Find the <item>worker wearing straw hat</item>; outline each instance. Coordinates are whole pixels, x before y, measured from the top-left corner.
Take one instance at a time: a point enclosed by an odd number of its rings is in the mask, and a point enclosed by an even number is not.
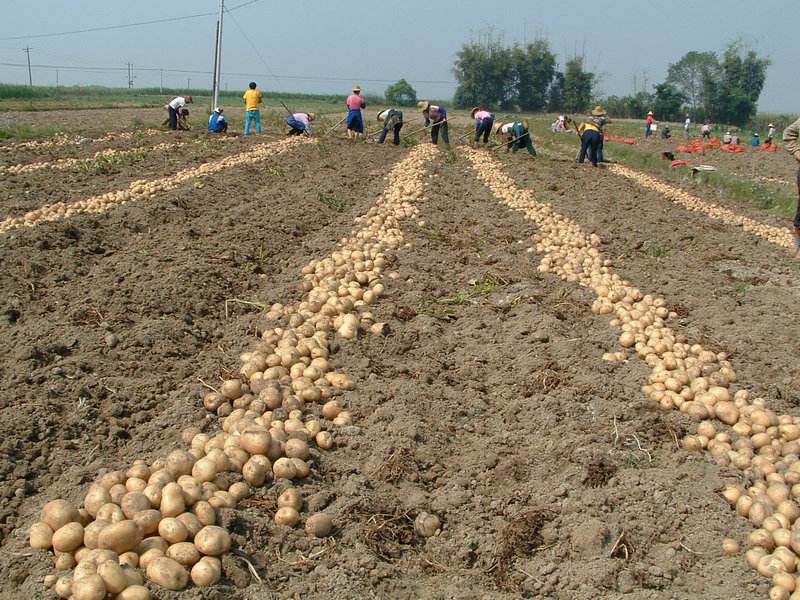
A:
[[[776,130],[773,123],[769,123],[768,126],[768,132],[766,142],[766,144],[772,144],[776,131]]]
[[[800,118],[783,130],[783,139],[785,148],[800,164]],[[793,223],[794,227],[794,239],[796,248],[795,257],[800,259],[800,167],[797,174],[798,198],[798,203],[796,212]]]
[[[591,119],[583,123],[583,130],[581,134],[581,148],[578,160],[579,163],[584,163],[588,151],[590,161],[595,168],[602,159],[602,154],[603,128],[607,120],[607,113],[603,107],[598,105],[591,111]]]
[[[483,144],[487,143],[494,124],[495,115],[484,109],[479,107],[474,107],[471,112],[471,116],[475,121],[476,125],[474,141],[478,143],[482,135],[483,137]]]
[[[355,85],[352,90],[352,94],[346,99],[346,104],[349,110],[347,118],[347,135],[349,139],[357,140],[360,134],[364,134],[364,124],[361,110],[367,107],[364,99],[361,95],[361,86]]]
[[[426,128],[430,126],[431,132],[431,140],[433,144],[438,144],[438,140],[440,129],[444,143],[449,146],[449,133],[446,109],[442,106],[434,105],[427,101],[420,101],[417,108],[420,108],[425,118],[424,124]]]
[[[646,124],[645,139],[650,138],[653,132],[653,128],[652,127],[655,121],[654,118],[654,114],[651,110],[647,114]]]
[[[527,119],[506,123],[502,122],[497,122],[494,126],[494,132],[497,137],[506,137],[506,152],[510,151],[514,153],[523,148],[525,148],[530,156],[536,157],[537,154],[532,141],[532,137],[529,131],[529,123]]]

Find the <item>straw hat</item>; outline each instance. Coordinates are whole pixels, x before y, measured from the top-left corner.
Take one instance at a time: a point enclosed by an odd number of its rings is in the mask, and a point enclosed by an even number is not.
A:
[[[523,119],[521,122],[522,125],[525,130],[529,129],[529,122],[527,119]]]
[[[501,121],[496,121],[493,127],[493,134],[496,135],[500,134],[502,128],[505,124],[505,123]]]
[[[591,112],[592,117],[593,116],[599,116],[597,117],[606,116],[607,112],[601,105],[597,105]]]
[[[193,97],[190,95],[189,94],[186,98],[186,102],[189,103],[193,103]]]
[[[420,109],[423,111],[427,110],[431,104],[427,101],[419,101],[417,105]]]
[[[315,114],[311,112],[309,113],[307,113],[307,115],[309,119],[309,121],[313,121],[315,118]]]
[[[768,126],[769,127],[771,128],[774,127],[773,123],[769,123]]]
[[[360,85],[354,85],[352,89],[353,92],[361,92],[361,88],[362,89]]]
[[[481,109],[478,107],[473,107],[471,111],[471,118],[474,118],[476,113]]]
[[[651,111],[650,111],[646,114],[649,116],[653,116],[653,112]]]

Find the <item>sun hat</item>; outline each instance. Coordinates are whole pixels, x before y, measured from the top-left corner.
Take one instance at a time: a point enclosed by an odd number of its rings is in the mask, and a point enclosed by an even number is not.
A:
[[[769,123],[768,126],[769,127],[771,128],[774,127],[773,123]]]
[[[651,111],[650,111],[646,114],[649,116],[653,116],[653,112]]]
[[[481,109],[478,107],[473,107],[471,111],[471,118],[474,118],[476,113]]]
[[[431,104],[427,101],[422,100],[424,101],[419,101],[417,105],[422,111],[427,110]]]
[[[315,118],[315,114],[311,112],[310,111],[307,115],[310,121],[313,121]]]
[[[593,116],[606,116],[607,112],[601,105],[597,105],[591,112],[592,117]]]
[[[190,95],[189,94],[186,98],[187,103],[193,103],[193,97]]]
[[[527,119],[523,119],[521,122],[522,125],[524,129],[529,129],[529,122]]]
[[[353,92],[360,92],[362,88],[361,87],[360,85],[356,85],[352,87]]]

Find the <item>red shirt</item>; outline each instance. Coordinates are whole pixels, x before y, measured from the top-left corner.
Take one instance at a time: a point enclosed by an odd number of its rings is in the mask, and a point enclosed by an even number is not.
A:
[[[646,121],[648,125],[652,124],[654,122],[654,118],[652,115],[648,115]]]
[[[347,98],[346,103],[350,110],[355,110],[365,108],[365,102],[362,96],[357,94],[352,94]]]

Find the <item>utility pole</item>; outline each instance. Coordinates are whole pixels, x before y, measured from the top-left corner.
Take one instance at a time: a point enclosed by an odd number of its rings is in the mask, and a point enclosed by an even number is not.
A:
[[[160,69],[160,93],[163,94],[163,69]]]
[[[190,88],[191,90],[191,78],[187,78],[187,92]]]
[[[59,87],[59,69],[57,69],[55,70],[56,78],[56,87]]]
[[[223,24],[224,4],[224,0],[220,0],[220,4],[219,15],[217,24],[216,41],[212,94],[212,104],[211,109],[213,110],[218,107],[220,87],[221,65],[222,30]]]
[[[132,64],[129,62],[127,63],[128,79],[128,87],[130,90],[133,86],[132,68]]]
[[[30,53],[31,47],[27,47],[22,50],[27,53],[27,63],[29,75],[29,83],[30,87],[33,87],[32,78],[31,64],[30,59]]]

